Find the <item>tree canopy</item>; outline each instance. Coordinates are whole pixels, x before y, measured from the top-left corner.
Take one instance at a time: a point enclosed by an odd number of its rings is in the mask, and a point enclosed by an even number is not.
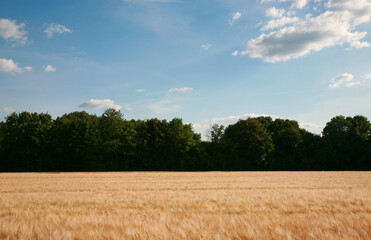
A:
[[[144,120],[127,120],[120,111],[108,109],[100,116],[92,115],[84,111],[68,113],[54,119],[47,113],[35,113],[23,112],[10,114],[0,124],[0,171],[120,171],[143,170],[166,171],[244,170],[371,170],[371,123],[365,116],[346,117],[337,115],[327,123],[321,135],[317,135],[300,128],[297,121],[267,117],[262,117],[243,119],[226,127],[216,124],[211,126],[209,132],[209,141],[202,141],[200,134],[194,132],[191,124],[185,124],[179,117],[168,121],[155,118]]]

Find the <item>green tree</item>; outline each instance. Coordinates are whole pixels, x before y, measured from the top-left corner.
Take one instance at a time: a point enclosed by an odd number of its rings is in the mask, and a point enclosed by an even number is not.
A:
[[[99,170],[103,170],[97,158],[98,149],[96,148],[98,140],[98,117],[95,115],[89,115],[86,111],[74,112],[59,117],[54,121],[54,125],[52,133],[53,145],[53,159],[56,170],[63,171],[76,171]]]
[[[326,169],[342,170],[346,169],[347,163],[350,158],[350,147],[348,144],[348,134],[351,127],[351,122],[343,116],[337,116],[333,118],[327,123],[323,131],[324,142],[326,145],[326,155],[327,163]]]
[[[195,164],[190,157],[192,151],[197,145],[201,139],[200,135],[193,132],[191,124],[183,124],[182,119],[178,118],[175,118],[166,124],[165,137],[165,145],[166,157],[164,158],[165,162],[165,168],[171,170],[180,170],[184,169],[186,170],[190,168]]]
[[[107,170],[129,170],[133,168],[133,153],[135,145],[135,130],[131,123],[125,120],[121,112],[114,109],[107,109],[102,115],[99,119],[98,124],[98,129],[99,135],[97,148],[99,149],[101,167]]]
[[[352,150],[352,155],[349,168],[356,170],[371,170],[371,149],[369,143],[371,136],[371,123],[366,117],[357,115],[352,118],[348,116],[347,120],[351,122],[351,127],[348,134],[348,140]]]
[[[254,118],[257,120],[261,123],[263,127],[267,132],[272,133],[273,131],[274,126],[274,122],[270,116],[261,116]]]
[[[225,128],[223,125],[215,124],[213,124],[208,131],[207,134],[209,141],[203,143],[202,145],[205,152],[204,160],[205,164],[205,168],[209,170],[226,170],[227,168],[227,163],[226,159],[227,159],[226,155],[224,151],[222,140],[224,136],[224,132]]]
[[[370,154],[371,149],[370,146],[371,125],[367,118],[360,116],[349,117],[337,116],[327,123],[323,131],[324,142],[326,145],[326,156],[329,161],[329,167],[327,168],[338,170],[354,170],[371,169]]]
[[[223,136],[225,127],[222,125],[217,124],[213,124],[208,131],[208,137],[212,143],[219,143]]]
[[[276,119],[273,123],[271,128],[273,141],[274,145],[274,169],[279,170],[295,170],[299,169],[300,164],[300,151],[299,147],[302,142],[302,136],[301,131],[297,122],[290,120]]]
[[[23,112],[19,113],[13,113],[6,117],[6,121],[1,124],[1,142],[2,154],[1,171],[43,171],[48,170],[49,166],[48,160],[50,159],[49,152],[50,141],[49,132],[52,126],[52,119],[50,115],[46,113],[36,113]]]
[[[302,141],[299,147],[300,151],[300,159],[297,165],[297,170],[324,170],[327,168],[326,161],[324,157],[324,153],[325,149],[324,148],[323,141],[320,135],[314,134],[303,129],[301,129]]]
[[[164,120],[161,121],[156,118],[146,121],[146,149],[145,147],[146,154],[146,162],[150,169],[159,170],[163,169],[164,171],[166,168],[165,160],[166,156],[164,147],[165,145],[165,135],[166,121]]]
[[[230,155],[231,160],[229,165],[229,169],[234,170],[252,170],[265,169],[268,163],[268,159],[269,155],[274,148],[274,146],[270,134],[265,130],[263,125],[258,120],[253,118],[250,118],[246,120],[239,120],[236,124],[230,125],[226,128],[222,141],[226,149],[226,153]]]

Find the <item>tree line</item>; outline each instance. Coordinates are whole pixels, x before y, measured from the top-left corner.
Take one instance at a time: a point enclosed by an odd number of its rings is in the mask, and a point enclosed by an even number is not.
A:
[[[300,127],[297,121],[264,117],[248,118],[226,127],[217,124],[211,125],[208,141],[202,141],[200,134],[194,132],[191,124],[184,124],[182,119],[175,118],[170,121],[155,118],[146,120],[125,120],[121,112],[110,108],[100,116],[89,114],[85,111],[68,113],[53,120],[50,114],[25,112],[9,114],[0,124],[0,172],[25,171],[191,171],[209,171],[220,170],[224,171],[267,170],[371,170],[371,123],[365,116],[346,117],[337,115],[327,123],[321,135],[314,134]]]

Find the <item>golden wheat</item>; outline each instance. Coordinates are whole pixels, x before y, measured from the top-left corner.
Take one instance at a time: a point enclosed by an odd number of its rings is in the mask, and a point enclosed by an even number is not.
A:
[[[0,173],[0,239],[371,239],[371,172],[216,172],[194,173],[158,172],[114,172],[110,173]]]

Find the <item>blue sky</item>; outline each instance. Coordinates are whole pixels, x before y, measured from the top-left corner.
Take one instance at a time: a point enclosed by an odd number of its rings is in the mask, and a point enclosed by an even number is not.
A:
[[[352,116],[360,114],[371,119],[371,0],[232,0],[228,1],[148,0],[74,0],[56,1],[2,0],[0,4],[0,120],[13,111],[48,112],[55,118],[65,113],[84,110],[100,115],[107,107],[119,108],[127,119],[147,119],[155,117],[162,119],[182,118],[186,123],[192,123],[196,132],[205,132],[211,123],[230,124],[242,118],[264,115],[298,120],[302,127],[319,134],[332,116],[341,115]]]

